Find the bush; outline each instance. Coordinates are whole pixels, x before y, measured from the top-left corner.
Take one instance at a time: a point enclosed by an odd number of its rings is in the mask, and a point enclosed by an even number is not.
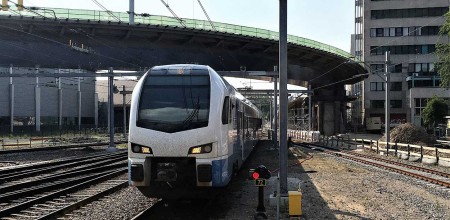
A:
[[[432,146],[436,143],[436,139],[434,135],[432,135],[428,134],[424,128],[415,126],[414,125],[410,123],[405,123],[407,124],[402,124],[396,127],[390,131],[390,142],[392,143],[396,142],[400,143],[417,145],[428,146]],[[382,141],[386,141],[386,135],[385,135],[379,140]]]

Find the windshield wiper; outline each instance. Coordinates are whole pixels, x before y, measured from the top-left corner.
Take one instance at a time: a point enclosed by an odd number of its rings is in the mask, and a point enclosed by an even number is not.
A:
[[[197,107],[194,109],[193,110],[190,114],[182,123],[183,126],[185,126],[191,123],[198,115],[200,107],[201,106],[197,104]]]

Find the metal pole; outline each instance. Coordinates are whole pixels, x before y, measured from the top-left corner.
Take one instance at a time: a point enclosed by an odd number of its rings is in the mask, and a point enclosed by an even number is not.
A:
[[[385,57],[386,55],[385,70],[386,79],[385,94],[385,100],[386,98],[385,105],[385,131],[387,146],[386,146],[388,151],[389,147],[390,137],[390,74],[389,70],[390,62],[390,51],[386,51]]]
[[[40,108],[40,94],[39,81],[39,77],[36,77],[35,95],[35,127],[36,131],[40,132],[40,122],[41,124],[40,115],[41,115]],[[36,71],[36,73],[39,73],[39,70],[37,66]]]
[[[123,115],[124,113],[123,118],[123,137],[125,140],[126,136],[126,129],[127,125],[126,127],[127,121],[126,119],[127,117],[126,104],[126,100],[125,85],[123,85]]]
[[[82,102],[81,85],[81,80],[79,76],[78,78],[78,89],[77,93],[78,101],[78,130],[81,130],[81,121],[82,113],[81,115],[82,109]]]
[[[62,125],[62,114],[63,116],[62,107],[62,91],[61,82],[62,78],[60,77],[58,77],[58,122],[59,128],[61,131]],[[58,69],[58,73],[61,73],[61,71],[62,70]]]
[[[308,93],[308,118],[309,122],[308,120],[308,130],[311,131],[312,131],[312,99],[311,101],[312,95]],[[309,89],[311,92],[311,85],[309,85]]]
[[[110,114],[109,121],[109,131],[110,141],[109,146],[107,150],[110,151],[116,151],[117,149],[115,148],[114,139],[114,110],[113,91],[114,86],[113,83],[113,69],[111,66],[109,69],[109,74],[108,78],[109,82],[109,92],[108,96],[109,110],[109,116]]]
[[[10,98],[9,102],[10,101],[9,111],[10,115],[10,129],[11,135],[14,131],[14,87],[12,77],[10,77],[9,92]],[[10,70],[10,74],[13,74],[13,67],[11,63]]]
[[[287,106],[288,102],[287,89],[287,0],[279,0],[280,5],[279,9],[280,11],[279,30],[279,61],[280,93],[280,142],[279,161],[280,167],[280,195],[286,197],[287,195],[287,152],[288,148],[287,143],[287,116],[288,110]]]
[[[273,128],[274,132],[273,137],[274,148],[278,148],[278,90],[277,92],[278,88],[277,89],[278,84],[277,77],[274,77],[274,102],[273,115],[274,123]]]
[[[134,0],[129,0],[129,23],[130,25],[134,25]]]
[[[273,112],[272,107],[273,109],[272,102],[271,100],[269,103],[269,113],[270,127],[271,131],[273,128]]]

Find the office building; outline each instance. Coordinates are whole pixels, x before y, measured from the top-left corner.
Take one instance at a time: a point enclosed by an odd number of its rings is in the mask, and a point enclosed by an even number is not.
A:
[[[391,51],[389,70],[391,75],[390,92],[391,125],[408,122],[418,125],[423,125],[421,114],[426,104],[427,99],[435,95],[441,97],[450,97],[450,91],[439,87],[441,81],[435,68],[436,54],[435,56],[436,42],[449,43],[449,38],[445,35],[439,35],[439,29],[445,20],[444,16],[449,10],[449,0],[355,0],[355,32],[353,48],[355,57],[364,62],[370,70],[370,76],[363,82],[353,85],[350,93],[358,97],[352,104],[352,121],[362,124],[367,117],[385,117],[385,78],[383,74],[385,70],[385,51]]]

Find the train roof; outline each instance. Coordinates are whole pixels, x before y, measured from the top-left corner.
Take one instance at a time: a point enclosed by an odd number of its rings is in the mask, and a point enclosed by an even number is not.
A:
[[[200,75],[204,75],[209,74],[209,66],[204,65],[190,64],[171,64],[173,65],[169,65],[155,66],[149,70],[150,75],[151,74],[185,74]]]

